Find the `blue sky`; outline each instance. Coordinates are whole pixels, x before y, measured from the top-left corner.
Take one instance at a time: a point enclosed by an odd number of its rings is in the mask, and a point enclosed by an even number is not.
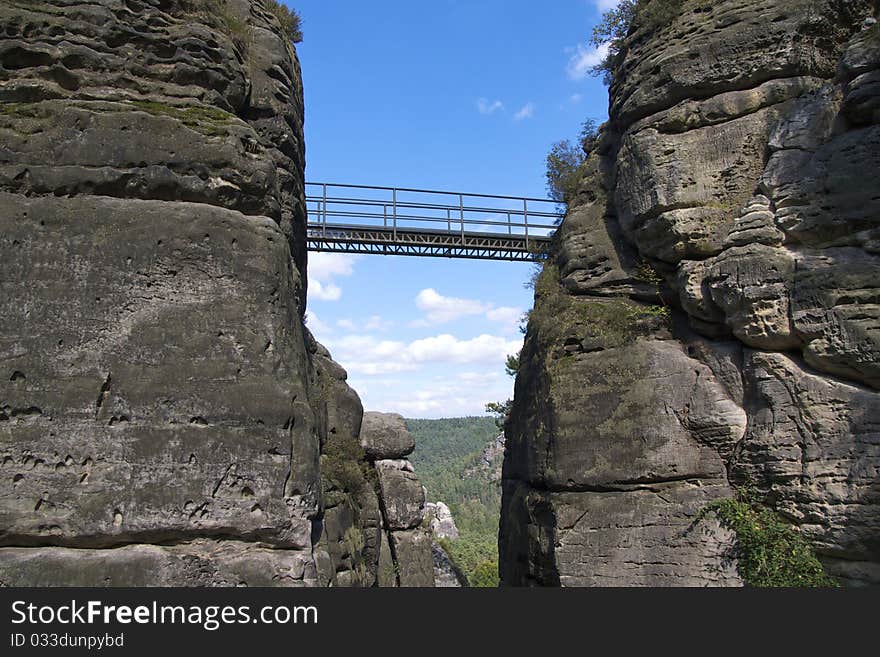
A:
[[[544,158],[553,141],[575,137],[583,120],[607,118],[607,92],[600,80],[586,73],[598,55],[587,43],[593,25],[614,0],[558,0],[539,4],[524,0],[357,1],[287,0],[302,15],[305,40],[297,47],[303,70],[306,111],[307,180],[522,196],[545,197]],[[308,325],[344,367],[368,410],[400,412],[408,417],[449,417],[483,413],[485,403],[512,397],[512,379],[504,373],[505,356],[521,347],[518,317],[532,305],[532,291],[524,287],[533,265],[521,263],[311,253],[309,271]]]

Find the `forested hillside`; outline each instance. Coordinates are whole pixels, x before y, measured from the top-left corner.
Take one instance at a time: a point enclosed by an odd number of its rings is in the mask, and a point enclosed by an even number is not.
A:
[[[497,584],[497,537],[501,494],[498,470],[502,456],[500,451],[491,449],[500,433],[492,417],[468,417],[433,420],[407,420],[408,427],[415,437],[416,447],[411,460],[428,492],[429,501],[444,501],[450,508],[459,531],[459,538],[455,541],[443,541],[444,546],[459,566],[466,574],[472,586],[493,586]]]

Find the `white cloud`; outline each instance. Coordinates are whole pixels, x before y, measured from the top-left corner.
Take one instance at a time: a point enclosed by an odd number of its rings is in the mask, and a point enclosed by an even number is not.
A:
[[[333,278],[350,276],[353,272],[354,264],[359,259],[358,255],[325,253],[310,253],[308,263],[309,296],[322,301],[338,301],[342,295],[342,289],[333,282]]]
[[[499,307],[489,310],[486,314],[487,319],[504,324],[509,329],[514,329],[518,327],[524,311],[519,308],[511,307]]]
[[[466,415],[481,414],[484,410],[484,405],[477,402],[471,397],[461,394],[462,391],[451,391],[445,388],[439,389],[428,388],[416,390],[405,398],[392,399],[387,402],[389,408],[400,409],[396,411],[410,417],[423,417],[427,416],[444,417],[453,417]]]
[[[511,341],[499,336],[484,334],[470,340],[460,340],[449,334],[436,336],[414,341],[407,346],[404,357],[418,363],[431,362],[444,362],[467,363],[503,361],[508,354],[517,352],[522,347],[522,340],[515,340]]]
[[[309,295],[313,298],[324,301],[336,301],[340,299],[342,294],[341,288],[334,284],[330,283],[324,283],[310,276],[309,287]]]
[[[352,320],[348,319],[341,319],[336,322],[337,326],[341,328],[349,331],[353,331],[356,329],[355,324]]]
[[[583,95],[579,93],[576,93],[571,95],[569,100],[571,104],[578,104],[583,99]]]
[[[519,121],[527,119],[533,118],[535,111],[535,103],[529,102],[516,112],[514,116],[514,120]]]
[[[309,254],[308,263],[308,270],[310,278],[315,277],[320,279],[331,278],[338,276],[350,276],[353,272],[354,264],[360,259],[359,255],[331,253],[316,252]]]
[[[468,316],[484,315],[489,321],[498,322],[505,325],[506,332],[514,329],[518,326],[523,310],[513,307],[496,307],[492,304],[476,300],[444,296],[432,288],[427,288],[419,292],[415,300],[417,307],[426,314],[423,318],[410,322],[409,326],[415,328],[423,328],[456,320]],[[368,322],[367,329],[371,331],[372,327]]]
[[[480,113],[486,115],[490,115],[497,111],[504,111],[504,105],[500,100],[490,101],[484,97],[477,100],[477,108]]]
[[[319,318],[314,312],[310,311],[306,313],[306,324],[313,335],[318,334],[325,334],[331,332],[332,328],[322,321]]]
[[[483,375],[471,372],[464,373],[453,379],[449,377],[438,377],[431,380],[419,381],[404,390],[373,388],[365,400],[366,407],[372,410],[399,412],[409,417],[455,417],[485,414],[485,405],[489,402],[502,400],[512,397],[513,379],[501,373],[499,367],[499,371],[488,375]],[[359,391],[364,387],[358,381]],[[376,379],[369,379],[371,383]]]
[[[490,371],[488,372],[461,372],[457,374],[457,379],[466,385],[476,386],[481,388],[489,385],[498,382],[502,375],[501,371]]]
[[[394,325],[393,321],[384,319],[378,315],[372,315],[367,321],[364,326],[365,330],[370,331],[385,331]]]
[[[469,315],[479,315],[489,310],[489,306],[478,301],[443,296],[430,287],[419,292],[415,299],[417,307],[425,313],[427,322],[423,320],[417,324],[424,326],[428,323],[441,323],[451,321]]]
[[[337,361],[351,373],[373,376],[419,369],[421,365],[430,363],[485,364],[497,364],[499,371],[508,355],[518,352],[522,346],[522,339],[510,340],[503,337],[484,334],[468,340],[461,340],[450,334],[443,334],[413,341],[407,344],[399,341],[379,340],[369,335],[349,335],[340,339],[326,340],[327,346],[332,350]]]
[[[609,42],[596,47],[589,47],[579,44],[570,58],[567,67],[567,72],[570,78],[574,80],[582,80],[586,78],[594,67],[603,61],[608,54],[610,46]]]

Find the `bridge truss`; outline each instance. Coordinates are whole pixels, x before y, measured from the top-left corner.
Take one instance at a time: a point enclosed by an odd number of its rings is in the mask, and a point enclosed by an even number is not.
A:
[[[515,261],[537,261],[544,258],[553,232],[561,216],[555,203],[549,199],[471,194],[431,190],[324,183],[307,183],[307,203],[309,218],[307,229],[307,247],[311,251]]]

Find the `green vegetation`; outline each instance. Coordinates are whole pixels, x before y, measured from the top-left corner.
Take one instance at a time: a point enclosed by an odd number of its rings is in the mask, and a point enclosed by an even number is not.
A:
[[[472,586],[497,586],[497,538],[501,495],[500,484],[495,471],[500,465],[500,455],[487,468],[482,462],[483,450],[498,437],[498,429],[491,417],[469,417],[434,420],[407,420],[407,424],[416,439],[416,449],[411,458],[420,479],[428,491],[428,500],[445,502],[450,508],[459,531],[459,538],[454,541],[444,540],[440,542],[453,561],[466,576]]]
[[[217,28],[229,37],[240,51],[246,52],[250,34],[248,25],[244,20],[229,9],[227,0],[178,0],[178,10],[187,14],[196,15]]]
[[[513,400],[508,398],[505,402],[490,402],[485,405],[485,410],[493,415],[495,424],[498,430],[503,431],[508,417],[509,417],[512,408]]]
[[[737,539],[738,570],[745,582],[756,587],[835,587],[840,585],[825,572],[810,544],[792,525],[786,522],[776,513],[762,504],[752,492],[746,491],[740,493],[736,499],[719,500],[708,505],[701,515],[714,511],[722,524],[735,532]]]
[[[558,203],[568,205],[576,196],[580,181],[583,175],[583,166],[588,155],[594,149],[598,135],[598,129],[594,120],[587,120],[582,125],[577,146],[568,140],[563,140],[553,144],[546,158],[546,169],[545,174],[548,194],[550,198]]]
[[[475,567],[469,581],[472,587],[497,587],[500,582],[498,571],[498,564],[496,559],[492,561],[484,561],[480,563]]]
[[[0,104],[0,115],[16,118],[47,118],[51,115],[49,111],[38,103],[24,103],[13,102],[9,103],[4,103]]]
[[[593,68],[594,75],[602,75],[605,83],[610,84],[616,60],[626,38],[636,26],[650,33],[670,23],[681,13],[686,0],[621,0],[617,6],[605,12],[600,23],[594,27],[591,39],[592,46],[598,47],[608,44],[608,52],[602,61]],[[704,0],[699,0],[700,7],[708,3]]]
[[[226,127],[236,121],[236,116],[215,107],[203,105],[195,106],[178,107],[151,101],[130,101],[130,104],[140,110],[156,116],[167,116],[175,119],[187,126],[207,136],[222,136],[228,133]]]
[[[505,367],[505,372],[510,376],[515,377],[519,369],[520,365],[520,354],[519,351],[516,355],[512,354],[507,356]]]
[[[642,260],[636,268],[635,278],[658,288],[662,285],[664,279],[652,264],[646,260]]]
[[[589,337],[601,339],[605,348],[619,347],[633,342],[637,337],[648,334],[657,329],[659,323],[669,322],[670,310],[664,306],[644,304],[625,297],[616,297],[583,299],[569,294],[559,285],[559,269],[554,263],[547,263],[535,283],[536,306],[530,315],[530,326],[544,345],[554,345],[573,335],[573,329],[581,339]]]
[[[46,106],[39,103],[1,103],[0,108],[0,129],[6,129],[23,136],[27,136],[43,132],[48,119],[52,117],[53,111]]]
[[[322,479],[326,488],[351,493],[356,499],[369,485],[375,489],[378,485],[378,480],[373,467],[369,465],[362,447],[356,440],[332,433],[328,435],[321,456],[321,469]]]
[[[301,16],[294,10],[289,9],[288,7],[277,0],[268,0],[268,8],[276,17],[280,22],[283,32],[288,39],[294,43],[299,43],[303,41],[302,26]]]
[[[178,9],[183,12],[199,16],[215,26],[228,36],[241,51],[246,51],[250,37],[250,29],[246,20],[230,10],[227,0],[178,0]],[[294,43],[299,43],[303,40],[301,16],[297,12],[289,8],[278,0],[266,0],[266,8],[275,16],[279,23],[284,36]]]

